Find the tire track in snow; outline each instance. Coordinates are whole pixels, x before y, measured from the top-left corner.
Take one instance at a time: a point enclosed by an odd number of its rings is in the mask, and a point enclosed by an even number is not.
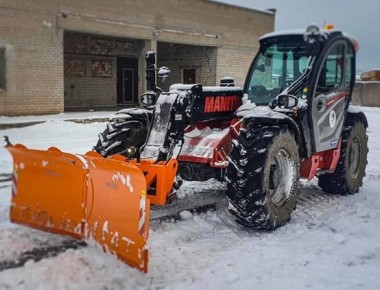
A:
[[[308,219],[314,219],[316,215],[321,216],[332,208],[338,206],[340,202],[346,198],[346,195],[331,194],[323,192],[321,188],[317,185],[317,181],[316,180],[300,185],[300,194],[297,198],[297,209],[293,213],[293,217],[297,217],[303,222],[307,222]]]
[[[33,260],[37,262],[43,259],[48,258],[54,257],[68,249],[76,249],[81,248],[87,245],[84,241],[72,240],[64,240],[61,244],[55,245],[43,245],[40,247],[29,250],[22,253],[15,259],[4,260],[0,261],[0,272],[9,269],[21,267],[25,265],[29,260]]]
[[[337,195],[334,195],[323,192],[322,190],[318,188],[310,187],[311,188],[306,188],[302,189],[300,194],[297,198],[297,211],[307,211],[321,208],[325,207],[329,204],[330,204],[341,196]]]
[[[10,174],[3,173],[5,174],[0,174],[0,183],[10,181],[12,178],[12,174],[8,173]]]

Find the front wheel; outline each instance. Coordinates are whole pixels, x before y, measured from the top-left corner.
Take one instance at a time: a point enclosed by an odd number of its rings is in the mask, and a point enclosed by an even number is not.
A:
[[[133,146],[139,148],[145,143],[147,137],[148,131],[147,121],[131,118],[127,118],[125,119],[120,119],[115,122],[109,123],[104,132],[98,134],[99,139],[97,143],[93,149],[100,154],[105,157],[109,157],[116,154],[120,154],[122,155],[126,154],[125,151],[129,146]]]
[[[237,140],[234,141],[234,145],[229,158],[229,165],[226,172],[227,190],[227,196],[230,204],[229,209],[236,216],[239,223],[251,227],[259,229],[274,229],[285,224],[291,218],[291,214],[295,207],[296,203],[296,197],[299,190],[298,186],[299,174],[299,159],[298,146],[293,136],[289,130],[285,128],[267,127],[262,126],[254,128],[248,128],[241,131]]]

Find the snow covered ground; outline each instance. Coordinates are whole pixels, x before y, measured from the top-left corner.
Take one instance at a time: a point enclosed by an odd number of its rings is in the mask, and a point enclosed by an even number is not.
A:
[[[294,213],[291,222],[274,232],[263,232],[251,230],[238,225],[225,209],[193,216],[186,215],[186,220],[179,222],[167,222],[156,225],[150,230],[150,270],[148,274],[143,274],[104,254],[97,247],[89,246],[75,250],[70,249],[55,257],[43,259],[37,262],[31,259],[22,267],[0,271],[0,289],[230,289],[380,289],[380,172],[380,108],[363,108],[369,121],[369,162],[364,185],[358,194],[351,196],[329,196],[321,192],[314,181],[303,184],[302,193],[306,198]],[[52,118],[48,122],[30,127],[0,131],[0,135],[8,135],[13,143],[20,142],[29,147],[45,149],[50,146],[56,146],[67,152],[84,153],[97,142],[97,133],[105,128],[105,123],[78,124]],[[44,245],[62,242],[65,238],[15,225],[8,222],[8,211],[10,203],[10,182],[1,182],[0,187],[0,261],[15,259],[20,253]],[[0,173],[10,173],[12,167],[10,155],[4,149],[0,149]],[[192,187],[211,187],[215,181],[203,183],[185,183],[183,190],[187,191]],[[313,197],[311,202],[306,201],[308,196]]]

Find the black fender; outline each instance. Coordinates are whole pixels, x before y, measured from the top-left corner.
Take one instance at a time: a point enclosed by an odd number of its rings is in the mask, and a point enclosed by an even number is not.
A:
[[[139,120],[147,120],[149,124],[150,123],[153,117],[153,111],[152,109],[140,108],[128,108],[120,110],[116,114],[118,119],[119,118],[123,118],[127,119],[131,118]]]
[[[361,107],[353,105],[349,105],[347,112],[346,120],[349,120],[354,118],[359,119],[364,125],[366,129],[368,126],[368,121],[364,113],[361,109]]]
[[[301,140],[301,135],[299,127],[295,121],[290,117],[283,113],[275,111],[268,107],[262,106],[264,107],[258,106],[259,107],[254,107],[248,110],[241,111],[237,113],[237,116],[243,118],[242,125],[243,128],[249,126],[253,126],[257,125],[264,126],[262,125],[273,126],[280,126],[285,125],[291,130],[294,135],[296,141],[300,146]],[[299,147],[302,148],[302,146]]]

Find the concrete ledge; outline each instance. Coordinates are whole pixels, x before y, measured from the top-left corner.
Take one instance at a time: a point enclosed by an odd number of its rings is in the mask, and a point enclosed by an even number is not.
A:
[[[43,123],[46,121],[39,121],[37,122],[28,122],[16,123],[10,124],[4,123],[6,124],[0,124],[0,130],[16,128],[21,128],[30,126]]]
[[[45,121],[39,121],[37,122],[22,122],[18,123],[8,124],[7,123],[3,124],[0,123],[0,130],[10,129],[17,128],[21,128],[35,125],[47,122]],[[86,124],[98,122],[110,122],[115,120],[118,118],[94,118],[90,119],[79,119],[63,120],[66,122],[70,122]]]
[[[380,81],[356,81],[355,86],[352,97],[352,103],[355,105],[374,107],[380,107]]]
[[[0,130],[10,129],[15,128],[21,128],[43,123],[49,121],[60,120],[70,122],[81,123],[85,124],[97,122],[109,122],[115,120],[120,116],[116,115],[116,111],[109,111],[105,112],[76,112],[66,113],[51,115],[31,116],[9,117],[5,117],[0,116]]]

